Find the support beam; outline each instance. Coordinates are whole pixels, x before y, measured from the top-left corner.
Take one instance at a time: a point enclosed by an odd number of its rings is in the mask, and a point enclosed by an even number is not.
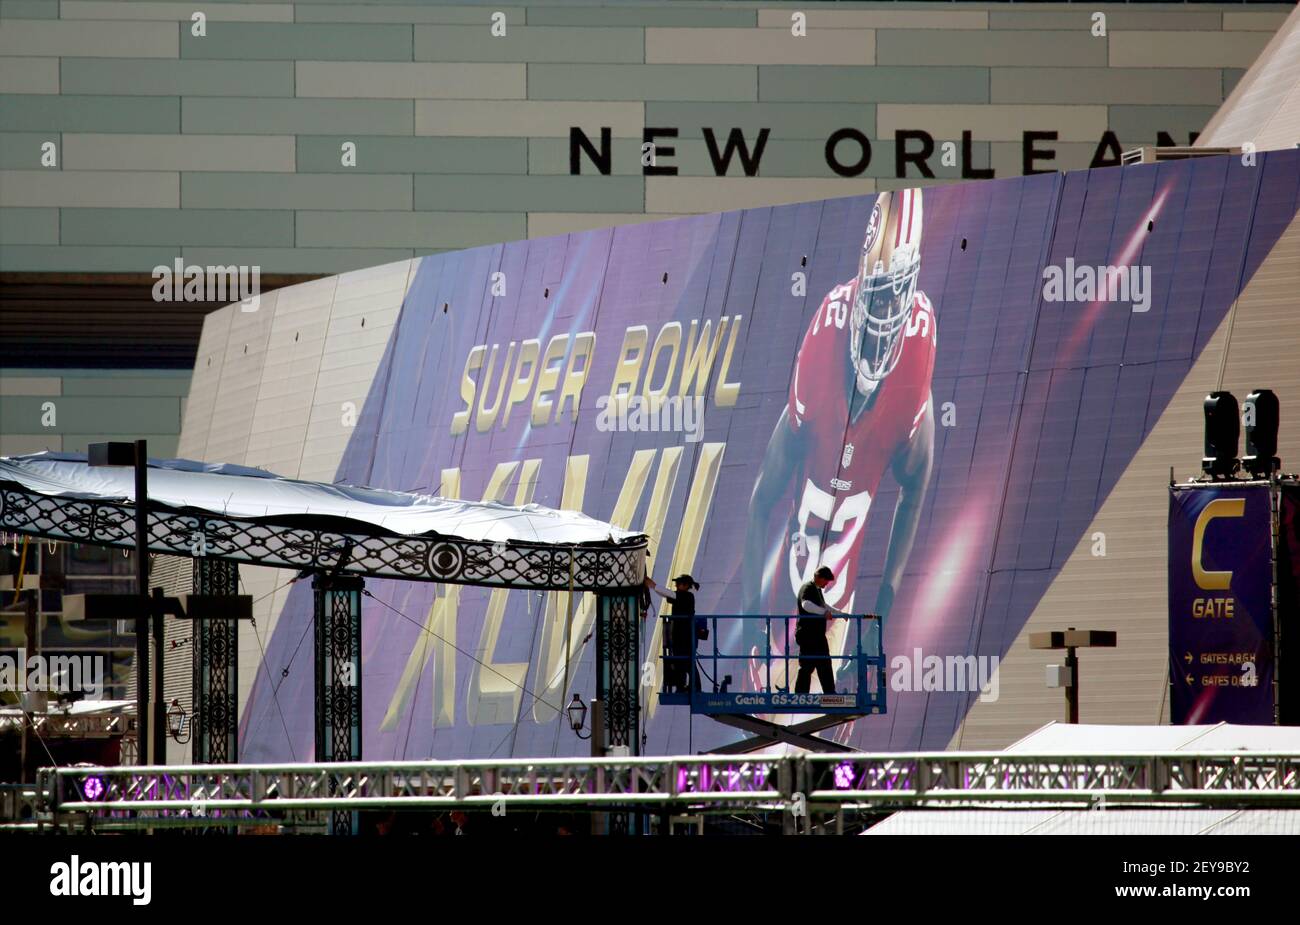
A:
[[[315,754],[317,762],[345,762],[362,760],[361,597],[365,582],[361,578],[344,576],[317,576],[312,582],[315,604],[315,694],[316,716]],[[330,832],[334,834],[356,834],[359,826],[358,813],[336,811],[331,814]]]
[[[754,733],[752,737],[710,750],[710,754],[747,754],[778,743],[790,744],[816,752],[852,752],[848,746],[812,735],[815,732],[854,721],[862,717],[857,715],[829,715],[819,716],[801,723],[785,726],[742,714],[717,714],[711,718],[723,724]]]
[[[641,748],[639,690],[640,668],[639,648],[640,630],[638,595],[634,589],[597,594],[597,664],[596,668],[597,698],[603,705],[603,730],[593,728],[593,736],[602,735],[602,754],[638,756]],[[643,815],[635,813],[615,812],[608,816],[609,834],[639,834],[643,828]]]
[[[626,748],[629,756],[639,755],[641,750],[638,684],[640,678],[638,605],[636,591],[598,593],[597,636],[597,697],[604,705],[605,740],[602,744],[605,754],[617,754],[614,750]]]
[[[497,804],[534,810],[645,812],[771,812],[788,805],[796,793],[804,794],[809,812],[826,813],[864,809],[874,812],[921,807],[977,809],[1010,805],[1084,809],[1104,798],[1106,807],[1141,808],[1300,809],[1300,753],[1208,750],[1071,754],[987,752],[940,752],[756,755],[740,762],[731,756],[664,756],[648,758],[516,758],[464,761],[398,761],[340,765],[295,764],[149,767],[49,767],[39,770],[37,789],[42,814],[82,813],[111,822],[107,813],[161,811],[186,814],[195,810],[249,813],[248,824],[265,824],[265,813],[370,810],[488,809]]]
[[[163,747],[159,746],[160,737],[165,736],[165,711],[159,728],[159,712],[150,700],[150,641],[151,621],[145,609],[141,611],[135,622],[136,652],[138,739],[138,759],[141,764],[162,764]],[[149,558],[147,441],[136,440],[132,459],[134,467],[134,549],[137,591],[142,607],[147,607],[150,594],[149,581],[150,562]],[[127,444],[109,444],[90,445],[89,465],[96,465],[96,450],[102,447],[100,464],[122,465],[125,461]],[[163,652],[160,645],[155,651],[157,670],[161,673]]]
[[[237,619],[207,620],[192,621],[193,713],[193,761],[197,764],[238,762],[238,656]],[[196,556],[193,561],[193,592],[202,595],[238,595],[238,566],[233,562]]]

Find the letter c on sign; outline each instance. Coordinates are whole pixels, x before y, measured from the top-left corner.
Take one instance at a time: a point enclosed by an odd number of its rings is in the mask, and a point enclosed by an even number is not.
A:
[[[1198,517],[1194,529],[1191,562],[1193,576],[1198,587],[1204,590],[1227,590],[1230,586],[1232,571],[1207,571],[1202,566],[1202,554],[1204,534],[1211,520],[1221,517],[1244,517],[1245,498],[1227,498],[1213,500],[1204,508]]]

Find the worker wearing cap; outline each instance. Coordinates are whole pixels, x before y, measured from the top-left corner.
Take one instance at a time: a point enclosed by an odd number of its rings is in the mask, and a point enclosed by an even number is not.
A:
[[[799,647],[799,668],[796,679],[795,693],[809,693],[812,673],[816,669],[822,693],[835,693],[834,674],[826,632],[828,619],[843,614],[826,604],[822,590],[834,580],[834,573],[825,565],[816,570],[812,581],[803,583],[796,598],[800,617],[797,624],[795,639]]]
[[[690,664],[694,690],[701,690],[699,675],[692,661],[694,636],[699,635],[699,629],[696,624],[705,622],[692,619],[695,613],[694,591],[700,587],[690,574],[682,574],[673,579],[674,591],[666,591],[659,588],[652,578],[647,576],[646,583],[654,592],[669,601],[671,605],[671,615],[667,620],[665,636],[668,657],[664,665],[664,688],[665,692],[686,691],[687,668]],[[701,637],[708,636],[706,627]]]

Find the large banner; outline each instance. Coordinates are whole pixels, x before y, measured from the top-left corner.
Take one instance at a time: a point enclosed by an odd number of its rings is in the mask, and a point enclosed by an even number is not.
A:
[[[1171,721],[1175,724],[1206,724],[1224,722],[1243,724],[1272,724],[1274,720],[1274,629],[1271,602],[1272,580],[1272,543],[1268,486],[1207,485],[1171,489],[1169,520],[1169,618]]]
[[[889,712],[838,729],[839,740],[863,749],[945,748],[974,698],[996,697],[996,667],[1239,292],[1297,211],[1297,158],[1288,151],[1248,168],[1229,158],[956,185],[684,218],[424,257],[338,473],[342,482],[574,509],[651,536],[651,573],[661,585],[684,571],[695,575],[699,613],[793,614],[795,590],[822,564],[836,573],[825,597],[836,608],[883,614],[890,668]],[[593,601],[565,596],[373,581],[364,614],[365,755],[368,759],[574,755],[584,748],[559,713],[574,691],[592,696]],[[310,590],[296,585],[273,634],[244,717],[244,760],[303,759],[311,755]],[[651,663],[643,690],[644,752],[683,754],[734,740],[739,734],[679,707],[659,707],[659,620],[646,620],[641,644]],[[731,652],[765,651],[761,620],[712,642]],[[753,663],[731,672],[734,691],[765,680]]]

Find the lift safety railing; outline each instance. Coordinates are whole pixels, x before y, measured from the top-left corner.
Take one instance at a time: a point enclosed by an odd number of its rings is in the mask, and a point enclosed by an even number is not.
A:
[[[886,712],[886,677],[881,618],[871,614],[838,616],[828,623],[828,639],[844,632],[841,654],[800,654],[797,627],[800,620],[819,619],[806,616],[709,614],[688,616],[664,616],[662,654],[665,684],[659,702],[668,705],[690,705],[692,712],[710,714],[838,713],[860,715]],[[835,680],[835,692],[819,691],[797,692],[796,681],[801,662],[813,670],[820,661],[830,663]],[[690,634],[690,655],[673,653],[674,629],[678,638]],[[757,652],[751,651],[761,634],[762,648]],[[738,644],[743,651],[729,651]]]

